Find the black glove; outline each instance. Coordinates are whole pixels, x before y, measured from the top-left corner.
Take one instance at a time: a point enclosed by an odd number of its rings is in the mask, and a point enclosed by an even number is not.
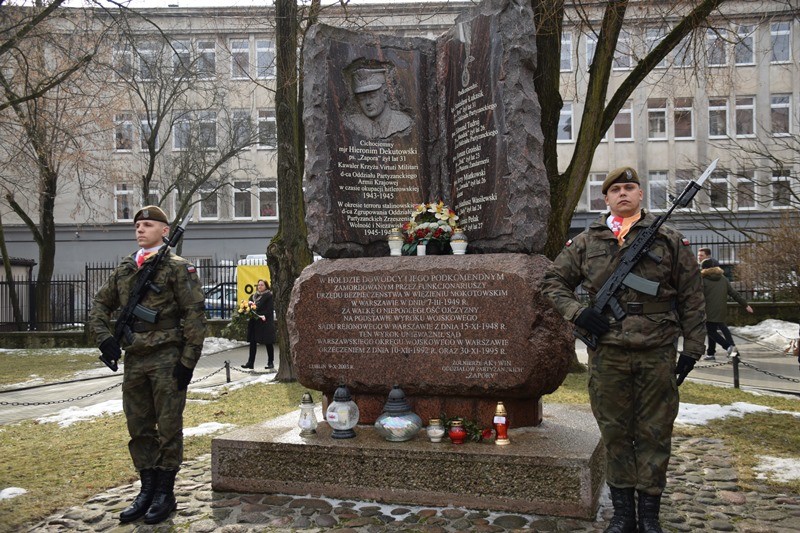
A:
[[[101,352],[100,360],[109,367],[112,371],[116,372],[118,369],[118,362],[121,356],[121,348],[115,337],[109,337],[100,344],[99,348]]]
[[[181,391],[186,390],[192,378],[193,370],[186,367],[179,361],[175,365],[172,376],[177,380],[178,390]]]
[[[608,318],[601,314],[591,307],[588,307],[575,318],[574,323],[578,326],[586,330],[597,337],[601,336],[610,330],[610,324]]]
[[[677,385],[681,385],[689,373],[695,365],[696,359],[682,353],[681,353],[678,360],[675,371],[677,379]]]

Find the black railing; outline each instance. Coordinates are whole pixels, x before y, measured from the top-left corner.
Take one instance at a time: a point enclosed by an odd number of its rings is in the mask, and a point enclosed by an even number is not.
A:
[[[51,331],[58,330],[83,329],[87,319],[93,296],[103,285],[117,264],[86,264],[83,276],[54,276],[50,282],[49,303],[44,309],[44,313],[39,312],[37,289],[39,282],[35,279],[14,279],[13,282],[19,306],[23,331],[45,330]],[[212,318],[229,319],[235,311],[236,299],[236,261],[230,261],[222,265],[204,265],[197,268],[206,294],[207,315]],[[3,279],[0,283],[0,331],[14,331],[19,329],[15,320],[11,298],[11,283]],[[221,298],[215,298],[216,291],[221,294]]]

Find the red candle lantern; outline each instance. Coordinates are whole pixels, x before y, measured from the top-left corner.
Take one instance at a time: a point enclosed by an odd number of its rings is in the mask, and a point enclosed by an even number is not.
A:
[[[460,420],[455,420],[451,422],[448,434],[450,439],[453,444],[460,444],[464,443],[467,433],[466,429],[463,426],[463,422]]]
[[[493,422],[496,433],[495,445],[506,445],[510,444],[510,440],[508,438],[508,423],[507,412],[503,402],[498,402]]]

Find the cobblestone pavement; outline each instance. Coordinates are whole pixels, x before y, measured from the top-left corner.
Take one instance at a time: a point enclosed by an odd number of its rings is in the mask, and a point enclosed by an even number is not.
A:
[[[603,495],[597,519],[592,522],[565,518],[476,511],[459,508],[426,508],[379,504],[374,502],[333,500],[313,497],[215,492],[211,488],[210,456],[204,456],[185,466],[179,475],[176,487],[178,511],[162,524],[149,526],[139,522],[122,526],[116,516],[138,492],[138,483],[113,489],[92,498],[82,506],[68,509],[29,527],[26,531],[45,532],[81,531],[99,532],[146,531],[186,531],[197,533],[217,531],[229,533],[256,531],[287,531],[375,533],[384,531],[439,532],[573,531],[582,532],[603,531],[612,512],[607,495]],[[764,487],[748,492],[739,489],[737,474],[725,445],[720,440],[676,437],[673,442],[674,452],[661,514],[665,531],[693,532],[700,531],[771,532],[800,532],[800,495],[779,493]]]

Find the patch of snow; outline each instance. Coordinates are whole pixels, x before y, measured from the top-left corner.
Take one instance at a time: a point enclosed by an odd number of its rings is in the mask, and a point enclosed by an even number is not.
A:
[[[768,456],[755,456],[760,460],[759,464],[754,467],[754,471],[758,472],[756,478],[764,480],[768,479],[783,483],[800,480],[800,459],[794,458],[783,458]]]
[[[122,399],[117,400],[110,400],[86,407],[71,407],[61,410],[56,414],[36,419],[40,423],[58,423],[60,427],[67,427],[77,422],[91,419],[100,416],[118,413],[122,411]]]
[[[12,499],[16,497],[27,493],[28,491],[22,488],[16,487],[9,487],[4,489],[0,490],[0,500]]]
[[[234,428],[236,425],[214,422],[210,422],[208,423],[204,423],[191,428],[184,428],[183,433],[184,437],[199,436],[216,433]]]
[[[676,419],[676,424],[693,425],[704,425],[712,420],[724,418],[731,416],[742,417],[749,413],[760,413],[764,412],[778,414],[788,414],[800,418],[800,412],[785,411],[777,410],[764,406],[742,402],[734,402],[733,404],[722,406],[718,404],[703,405],[684,403],[680,403],[678,415]]]

